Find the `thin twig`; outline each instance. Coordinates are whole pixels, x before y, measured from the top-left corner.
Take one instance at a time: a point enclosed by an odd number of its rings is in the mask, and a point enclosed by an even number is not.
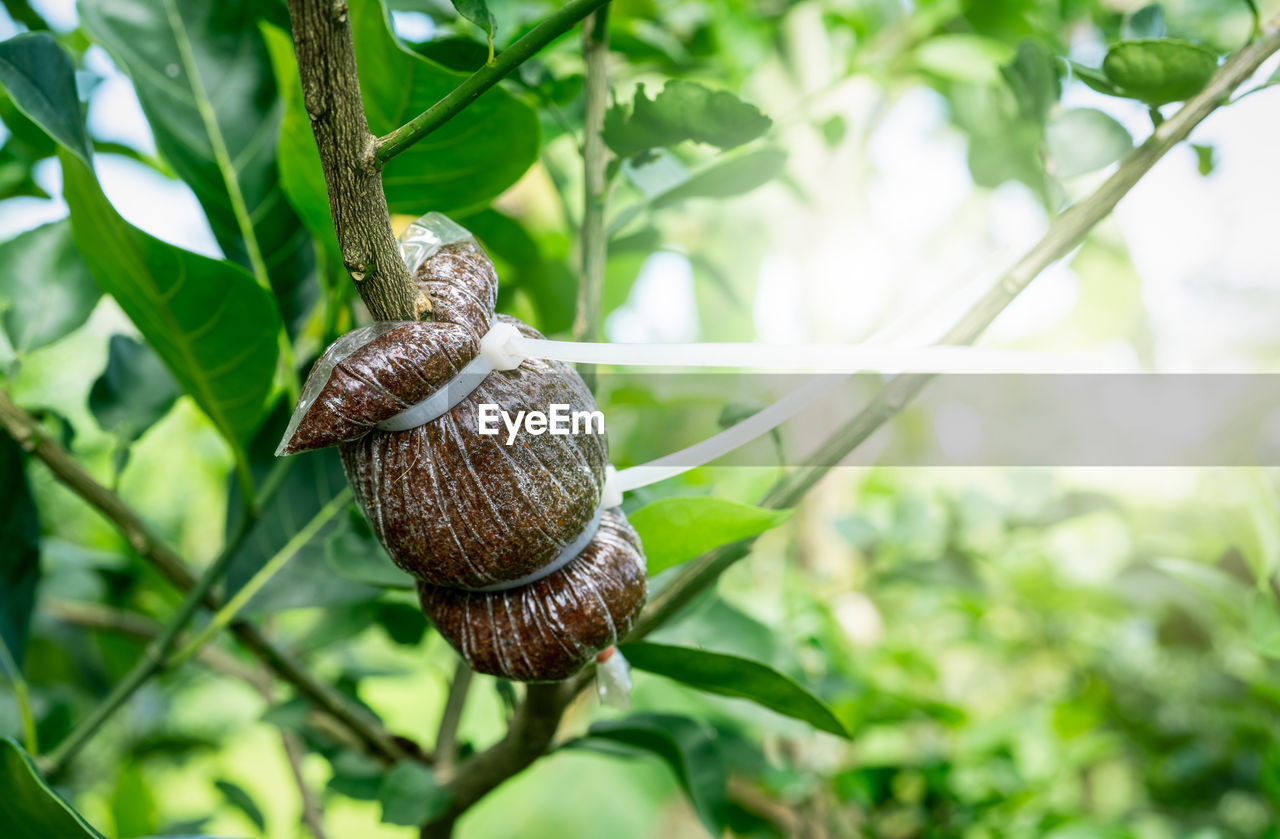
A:
[[[280,733],[287,760],[301,799],[302,807],[302,819],[315,839],[327,839],[325,830],[323,805],[305,779],[302,766],[305,751],[299,737],[294,732],[282,729]]]
[[[1186,137],[1195,126],[1226,101],[1233,90],[1250,77],[1269,56],[1280,49],[1280,32],[1273,22],[1264,38],[1237,51],[1221,66],[1204,90],[1190,100],[1123,161],[1116,173],[1095,192],[1056,218],[1043,238],[993,285],[990,291],[962,317],[943,340],[948,343],[971,343],[1041,271],[1074,249],[1164,154]],[[458,817],[483,796],[543,755],[569,702],[592,681],[588,671],[570,681],[556,685],[531,685],[529,695],[516,714],[517,722],[500,742],[465,761],[447,787],[454,796],[447,811],[422,829],[423,838],[449,836]],[[770,507],[792,507],[837,463],[898,412],[927,384],[931,377],[901,375],[892,379],[869,405],[827,441],[805,467],[778,482],[763,501]],[[711,552],[686,564],[679,576],[653,599],[629,637],[643,637],[678,611],[728,567],[749,552],[751,541],[743,541]]]
[[[287,0],[304,99],[319,152],[333,221],[344,263],[372,316],[377,320],[418,320],[431,310],[429,298],[415,287],[395,240],[378,164],[374,159],[375,141],[366,119],[357,74],[347,3],[330,0]]]
[[[608,156],[602,133],[609,92],[608,61],[608,5],[604,5],[587,19],[583,28],[583,51],[585,63],[585,108],[583,146],[583,221],[580,235],[581,269],[573,333],[575,340],[600,341],[601,301],[607,251],[607,236],[604,223],[606,208],[606,171]]]
[[[41,601],[41,612],[61,622],[89,629],[103,630],[143,641],[152,641],[159,637],[163,629],[162,625],[143,616],[95,603],[49,598]],[[212,669],[247,683],[260,693],[270,688],[273,680],[266,670],[249,666],[217,647],[205,647],[199,652],[198,659]]]
[[[36,420],[16,405],[5,391],[0,390],[0,425],[23,449],[43,462],[61,482],[104,515],[118,530],[136,553],[155,567],[178,589],[186,591],[194,587],[196,579],[188,565],[159,538],[124,501],[94,479],[67,450],[46,435]],[[355,706],[337,691],[314,676],[286,652],[275,647],[253,627],[238,622],[230,628],[236,638],[278,676],[291,684],[300,695],[331,716],[374,754],[389,762],[402,759],[410,753],[362,709]],[[205,608],[216,610],[222,604],[218,598],[209,592],[204,599]]]
[[[445,780],[452,773],[457,755],[458,742],[457,738],[459,725],[473,677],[473,673],[465,661],[460,659],[457,664],[440,722],[434,751],[436,760],[437,780]]]
[[[1154,130],[1147,140],[1125,158],[1115,173],[1086,198],[1067,209],[1055,219],[1041,239],[993,284],[987,293],[971,307],[943,337],[943,344],[969,344],[976,340],[995,319],[1033,279],[1051,265],[1069,254],[1167,152],[1188,136],[1193,129],[1217,108],[1227,103],[1232,92],[1254,74],[1264,61],[1280,48],[1280,32],[1274,23],[1267,36],[1240,49],[1221,66],[1203,90]],[[832,468],[913,400],[933,377],[925,374],[894,376],[867,406],[824,442],[803,467],[783,478],[763,499],[762,505],[776,509],[793,506]],[[749,553],[749,541],[721,547],[685,565],[668,586],[650,603],[632,634],[640,638],[677,612],[730,566]]]
[[[405,124],[377,140],[374,157],[379,167],[449,121],[500,80],[604,4],[608,0],[571,0],[474,73],[438,102]],[[292,7],[297,0],[290,1]]]

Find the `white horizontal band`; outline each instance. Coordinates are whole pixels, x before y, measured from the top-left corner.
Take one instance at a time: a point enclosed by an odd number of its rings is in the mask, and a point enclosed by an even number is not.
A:
[[[604,507],[599,507],[585,529],[570,543],[563,548],[555,558],[545,565],[528,574],[516,579],[478,588],[468,589],[468,591],[487,593],[500,592],[528,585],[543,579],[558,571],[578,556],[588,545],[595,536],[600,525]]]
[[[430,396],[376,425],[379,430],[390,432],[403,431],[427,424],[446,413],[474,392],[491,372],[509,370],[519,366],[523,358],[511,355],[507,348],[511,338],[520,335],[515,327],[508,323],[499,322],[492,325],[480,341],[480,353],[461,369],[456,375]]]
[[[426,399],[377,424],[379,430],[390,432],[405,431],[428,423],[446,413],[475,391],[494,368],[489,359],[482,355],[477,355],[452,378]]]

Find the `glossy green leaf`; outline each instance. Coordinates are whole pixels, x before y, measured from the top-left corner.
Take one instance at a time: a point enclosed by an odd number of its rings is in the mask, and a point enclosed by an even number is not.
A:
[[[370,586],[404,589],[413,589],[414,581],[411,576],[394,564],[374,535],[363,515],[354,506],[326,541],[324,547],[325,559],[330,567],[345,578]]]
[[[257,571],[347,485],[337,450],[329,448],[292,456],[284,480],[230,564],[227,573],[227,592],[232,595],[245,585]],[[326,542],[346,519],[345,513],[329,523],[253,596],[243,611],[246,616],[261,615],[291,609],[375,600],[381,591],[337,574],[326,560]],[[269,472],[281,462],[273,455],[288,419],[289,406],[281,403],[268,419],[249,447],[249,462],[256,482],[261,483]],[[239,529],[240,487],[229,481],[231,515],[227,523],[228,537]]]
[[[1076,108],[1062,111],[1051,118],[1046,130],[1046,147],[1055,172],[1059,177],[1068,178],[1098,170],[1119,160],[1133,148],[1133,141],[1128,131],[1112,117],[1099,110],[1088,108]]]
[[[715,731],[705,723],[686,717],[671,714],[641,713],[620,719],[600,721],[592,724],[586,736],[570,742],[570,746],[626,756],[642,753],[654,754],[665,762],[682,786],[702,822],[713,836],[720,836],[724,830],[727,777],[725,759],[718,747]]]
[[[247,439],[260,420],[264,401],[270,391],[277,363],[279,318],[273,299],[243,269],[177,248],[148,235],[126,223],[109,204],[90,168],[63,153],[64,194],[70,207],[75,241],[101,287],[113,296],[181,384],[234,446]]]
[[[6,434],[0,432],[0,522],[0,647],[0,672],[6,672],[10,664],[21,670],[24,657],[39,576],[39,552],[40,530],[37,511],[26,476],[23,455],[18,445]]]
[[[224,254],[256,275],[265,270],[287,324],[296,325],[306,318],[319,290],[313,278],[314,251],[296,214],[284,199],[275,159],[282,111],[269,58],[257,25],[258,5],[250,0],[85,0],[80,5],[84,25],[132,79],[160,152],[196,193]]]
[[[146,234],[125,222],[107,200],[90,165],[65,149],[58,154],[62,165],[64,197],[70,209],[74,242],[101,288],[112,295],[183,386],[233,446],[248,437],[258,421],[276,369],[279,316],[272,297],[241,268],[177,248]],[[73,95],[74,91],[53,84],[43,91],[44,98]],[[64,69],[58,75],[72,74],[68,56],[56,50]],[[55,127],[39,123],[52,137],[59,140]],[[58,109],[79,108],[68,100],[59,102]]]
[[[266,831],[266,821],[261,809],[250,794],[241,786],[233,782],[224,779],[220,779],[214,782],[216,787],[226,801],[232,806],[241,812],[261,831]]]
[[[1084,84],[1097,92],[1112,96],[1123,96],[1101,69],[1092,68],[1073,62],[1070,65],[1073,76]]]
[[[492,12],[488,7],[486,0],[451,0],[453,6],[460,16],[471,22],[481,29],[489,38],[491,44],[495,28],[495,20]]]
[[[696,649],[643,642],[623,644],[621,650],[634,668],[662,675],[703,691],[720,695],[747,699],[785,716],[804,721],[823,731],[843,737],[849,736],[845,727],[823,703],[794,681],[760,662],[736,656]]]
[[[654,502],[629,515],[629,520],[641,538],[651,576],[719,546],[754,536],[779,525],[789,517],[790,511],[769,510],[713,497],[690,496],[665,499]]]
[[[114,433],[125,443],[132,443],[167,413],[181,393],[180,387],[157,354],[149,346],[124,335],[113,335],[109,342],[107,365],[102,375],[94,382],[89,395],[89,407],[101,427]]]
[[[85,162],[89,160],[91,152],[76,87],[74,70],[53,35],[46,31],[18,35],[0,43],[0,81],[14,105],[27,117],[43,128],[50,136]]]
[[[653,199],[653,207],[658,208],[672,205],[691,198],[727,198],[751,191],[774,179],[782,172],[787,158],[786,152],[777,147],[768,147],[718,161],[691,176],[684,182],[662,193]]]
[[[71,224],[63,219],[23,233],[0,245],[0,306],[4,330],[16,353],[22,354],[54,342],[80,327],[88,318],[101,296],[101,291],[73,244]]]
[[[431,769],[416,761],[401,761],[384,774],[378,792],[378,799],[382,808],[382,822],[417,827],[446,810],[450,800],[449,792],[437,784]]]
[[[343,265],[328,201],[327,191],[318,150],[305,108],[295,53],[290,35],[283,29],[264,23],[260,25],[270,56],[283,105],[283,114],[277,156],[281,185],[289,202],[298,214],[311,236],[320,241],[332,265]]]
[[[451,121],[390,161],[384,169],[383,182],[391,211],[415,215],[431,210],[450,212],[480,207],[512,185],[535,161],[540,143],[536,112],[498,86],[484,93]],[[364,103],[372,132],[383,135],[399,127],[452,91],[467,75],[450,70],[401,46],[392,34],[380,0],[351,0],[349,6]]]
[[[1111,46],[1103,63],[1103,71],[1122,96],[1139,100],[1151,106],[1157,106],[1190,98],[1201,90],[1216,71],[1218,64],[1216,54],[1207,48],[1184,41],[1166,39],[1127,41]]]
[[[38,773],[30,758],[14,741],[8,738],[0,738],[0,834],[9,839],[104,839],[50,787]]]
[[[736,147],[758,137],[770,128],[772,121],[755,107],[726,91],[710,89],[699,83],[685,80],[670,80],[652,100],[648,97],[643,84],[638,85],[630,109],[620,103],[610,108],[606,115],[603,132],[606,143],[620,156],[631,157],[644,154],[653,149],[671,146],[691,140],[725,149]]]

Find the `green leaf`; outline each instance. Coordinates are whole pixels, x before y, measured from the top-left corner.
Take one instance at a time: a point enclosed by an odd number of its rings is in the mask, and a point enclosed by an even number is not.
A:
[[[6,434],[0,433],[0,515],[0,648],[0,672],[6,672],[11,664],[21,672],[39,575],[39,548],[40,530],[37,511],[26,476],[23,456],[18,444]]]
[[[391,211],[416,215],[428,210],[454,212],[480,207],[515,183],[536,160],[539,144],[537,112],[499,87],[488,90],[448,123],[387,163],[382,178]],[[380,0],[350,0],[349,6],[363,98],[371,130],[381,136],[401,126],[451,92],[466,76],[401,47],[392,33]]]
[[[1088,67],[1071,61],[1070,65],[1073,76],[1095,91],[1107,95],[1119,97],[1123,96],[1102,70]]]
[[[240,590],[262,566],[347,485],[337,450],[330,448],[293,456],[283,482],[231,562],[226,576],[228,597]],[[252,597],[244,610],[246,617],[299,608],[376,600],[381,590],[357,583],[336,573],[326,560],[326,543],[337,522],[330,522]],[[290,406],[281,402],[252,441],[249,450],[249,462],[256,483],[260,483],[280,461],[273,454],[288,421]],[[227,519],[227,536],[240,529],[240,489],[231,481],[229,510],[237,511]],[[345,515],[334,517],[343,522]]]
[[[1160,3],[1152,3],[1139,9],[1129,16],[1122,29],[1122,36],[1125,40],[1148,39],[1161,39],[1166,37],[1168,33],[1163,7]]]
[[[16,197],[50,198],[49,194],[34,181],[31,162],[25,159],[15,151],[15,143],[9,141],[0,150],[0,200]]]
[[[1197,170],[1199,174],[1206,177],[1210,175],[1216,167],[1217,161],[1217,152],[1215,146],[1208,144],[1194,144],[1189,144],[1197,157]]]
[[[240,786],[230,781],[222,779],[215,781],[215,786],[229,804],[244,814],[257,828],[261,832],[266,830],[266,824],[264,815],[250,794]]]
[[[631,715],[622,719],[600,721],[592,724],[586,737],[571,741],[566,745],[628,756],[641,752],[656,755],[668,765],[688,796],[700,819],[714,837],[723,834],[726,803],[727,769],[713,729],[705,723],[686,717],[666,714],[645,713]]]
[[[1120,42],[1111,47],[1103,61],[1103,71],[1122,96],[1139,100],[1152,107],[1190,98],[1202,89],[1217,69],[1218,63],[1216,54],[1207,48],[1184,41],[1165,39],[1161,40],[1141,40]]]
[[[924,42],[915,52],[915,62],[921,70],[951,81],[978,84],[991,84],[999,80],[1002,67],[1015,59],[1015,48],[1001,41],[983,36],[970,34],[948,34],[934,37]]]
[[[786,521],[791,512],[769,510],[713,497],[692,496],[664,499],[651,503],[629,515],[629,521],[640,536],[645,549],[650,577],[716,547],[757,535]]]
[[[46,31],[18,35],[0,43],[0,82],[19,111],[40,126],[54,139],[87,164],[91,153],[75,82],[74,69],[52,35]]]
[[[1061,96],[1060,67],[1059,60],[1037,41],[1027,39],[1019,43],[1014,59],[1002,69],[1001,73],[1012,91],[1018,103],[1020,112],[1026,119],[1039,123],[1045,122],[1053,106]]]
[[[325,542],[324,552],[326,561],[331,568],[345,578],[370,586],[403,589],[414,589],[414,581],[411,576],[394,564],[374,535],[368,523],[358,509],[351,507],[341,525]]]
[[[622,644],[621,651],[633,667],[668,677],[703,691],[720,695],[748,699],[780,714],[809,723],[820,730],[843,737],[849,736],[843,725],[823,703],[791,679],[756,661],[736,656],[690,648],[642,642]]]
[[[691,140],[725,149],[736,147],[758,137],[770,128],[772,121],[755,107],[726,91],[710,89],[696,82],[684,80],[670,80],[653,100],[648,99],[643,84],[638,84],[630,112],[620,103],[610,108],[605,117],[603,136],[608,146],[623,158],[642,155],[655,148],[667,147]]]
[[[41,778],[31,760],[15,741],[8,738],[0,738],[0,815],[0,834],[11,839],[104,839]]]
[[[115,835],[122,837],[140,837],[152,835],[157,829],[157,811],[155,798],[144,776],[135,762],[129,760],[115,770],[115,783],[110,796],[110,808],[113,818]]]
[[[125,335],[113,335],[109,341],[107,365],[102,375],[94,383],[89,395],[89,407],[101,427],[114,433],[125,443],[132,443],[167,413],[181,393],[179,386],[153,349]]]
[[[450,793],[438,785],[430,768],[415,761],[400,761],[384,775],[378,791],[378,799],[382,808],[382,821],[386,823],[418,827],[446,810],[451,799]]]
[[[259,421],[262,406],[274,378],[278,348],[279,316],[271,296],[240,268],[177,248],[150,236],[126,223],[112,208],[88,163],[64,148],[59,154],[62,168],[64,195],[70,209],[74,242],[101,288],[109,292],[236,451]],[[45,98],[62,95],[55,110],[77,109],[73,88],[52,86],[45,89]],[[68,57],[54,45],[62,69],[51,76],[72,75]],[[59,139],[58,127],[45,124],[32,114],[53,139]]]
[[[481,29],[488,37],[491,46],[496,24],[494,17],[485,0],[451,0],[453,6],[460,16],[471,22]]]
[[[318,150],[304,103],[297,63],[290,35],[282,29],[262,22],[260,26],[270,56],[283,105],[283,115],[277,154],[281,185],[290,204],[298,214],[311,236],[320,241],[331,264],[337,266],[343,264],[329,205],[326,185]]]
[[[1115,162],[1133,149],[1133,141],[1128,131],[1114,119],[1102,111],[1089,108],[1076,108],[1062,111],[1051,118],[1046,130],[1046,146],[1056,174],[1064,179],[1095,171]]]
[[[718,161],[691,176],[684,182],[660,194],[653,199],[653,207],[658,208],[672,205],[688,199],[698,197],[727,198],[748,192],[772,180],[782,172],[788,155],[777,147],[768,147]]]
[[[19,355],[56,341],[80,327],[88,318],[101,296],[101,292],[73,243],[70,222],[63,220],[30,230],[0,245],[0,305],[3,309],[2,324],[12,346]]]
[[[314,251],[298,217],[284,199],[275,162],[282,112],[269,59],[257,22],[260,5],[249,0],[83,0],[79,7],[85,27],[131,78],[161,154],[197,195],[223,253],[274,289],[286,322],[293,328],[305,320],[316,300],[318,288],[313,277]]]
[[[100,286],[111,294],[182,385],[236,450],[257,425],[276,370],[280,321],[273,299],[245,270],[177,248],[148,235],[126,223],[111,206],[88,166],[62,153],[65,196],[69,206],[77,250],[85,256]]]

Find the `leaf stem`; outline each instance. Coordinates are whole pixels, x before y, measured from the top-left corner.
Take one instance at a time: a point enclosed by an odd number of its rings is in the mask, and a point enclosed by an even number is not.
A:
[[[208,566],[188,592],[155,641],[148,646],[143,656],[97,706],[68,735],[48,756],[46,766],[50,774],[56,774],[133,694],[154,675],[177,662],[169,658],[181,634],[216,583],[221,579],[261,513],[261,508],[255,506],[242,520],[240,525],[213,563]],[[264,489],[260,496],[262,504],[266,504],[282,483],[287,461],[279,461],[264,483]]]
[[[319,510],[307,524],[301,528],[218,610],[210,621],[180,650],[168,657],[164,664],[165,668],[176,666],[191,657],[232,622],[255,595],[340,511],[352,502],[352,491],[348,488],[344,488]]]
[[[3,638],[0,636],[0,672],[8,672],[20,713],[25,747],[28,753],[32,755],[38,754],[38,741],[37,730],[31,704],[29,686]]]
[[[404,125],[377,139],[374,154],[376,165],[380,167],[390,160],[445,124],[503,78],[594,11],[604,5],[609,0],[571,0],[496,56],[492,61],[476,71],[442,99]]]
[[[153,566],[178,589],[185,591],[193,587],[196,579],[187,563],[154,534],[133,509],[115,494],[95,480],[66,449],[48,437],[35,419],[15,404],[4,390],[0,390],[0,425],[24,450],[42,461],[59,481],[103,515],[121,534],[134,551]],[[386,730],[362,708],[310,672],[292,655],[274,645],[254,627],[238,621],[230,627],[238,641],[281,679],[292,685],[299,695],[330,716],[374,755],[388,763],[410,757],[410,750]],[[222,603],[211,592],[204,599],[205,607],[215,611]],[[426,759],[411,743],[413,756]],[[264,483],[264,492],[272,482],[270,475]]]
[[[605,225],[608,153],[602,135],[605,113],[608,106],[609,83],[608,68],[608,4],[604,6],[587,18],[583,28],[583,51],[585,66],[585,109],[582,151],[583,163],[583,220],[580,234],[581,268],[573,333],[575,340],[598,341],[601,336],[601,301],[607,251],[608,236]]]
[[[457,755],[458,742],[457,737],[459,725],[473,677],[473,673],[465,661],[459,659],[450,686],[438,730],[435,748],[437,779],[442,780],[452,773]]]
[[[1122,162],[1118,170],[1095,192],[1057,217],[1041,240],[995,282],[991,288],[948,332],[942,343],[960,344],[973,342],[1037,275],[1073,250],[1159,160],[1209,114],[1227,102],[1231,92],[1251,76],[1268,57],[1280,49],[1280,29],[1273,23],[1264,37],[1238,50],[1221,66],[1204,90],[1166,121]],[[446,787],[452,795],[449,811],[422,829],[422,837],[448,836],[456,819],[491,790],[521,771],[547,751],[567,703],[592,682],[589,670],[567,682],[550,685],[532,685],[506,738],[466,760]],[[872,402],[823,444],[805,467],[780,480],[765,497],[764,505],[775,508],[793,506],[833,467],[904,407],[933,378],[926,375],[899,375],[888,382]],[[745,540],[712,551],[686,564],[679,576],[653,598],[628,638],[635,640],[656,628],[712,583],[724,569],[748,553],[753,540]]]

